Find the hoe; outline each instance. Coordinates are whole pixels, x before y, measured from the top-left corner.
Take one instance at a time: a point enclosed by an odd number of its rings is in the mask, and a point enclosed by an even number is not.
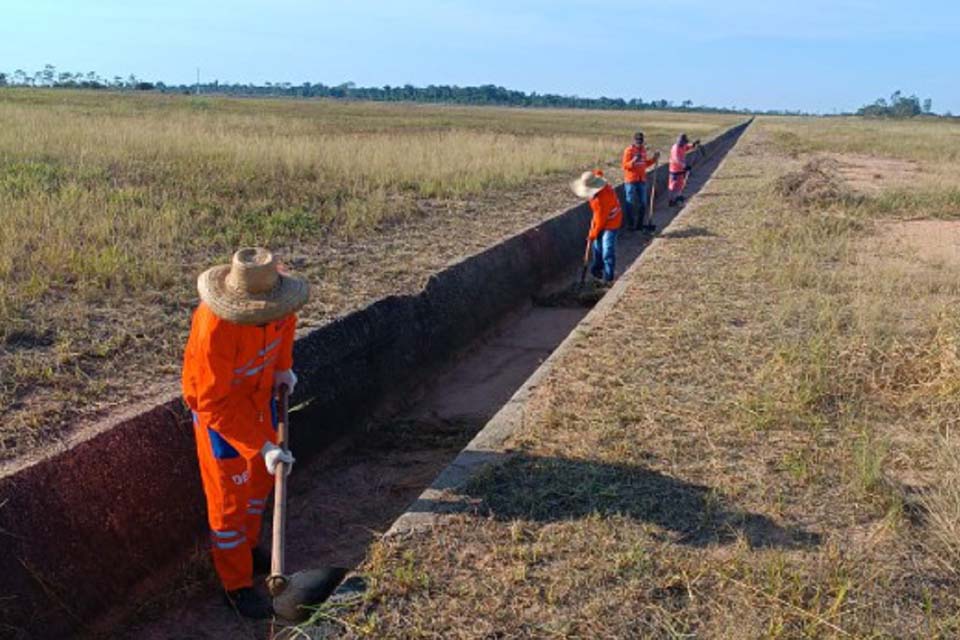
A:
[[[659,159],[655,164],[654,169],[652,173],[653,177],[649,202],[649,206],[644,208],[643,214],[641,216],[641,221],[639,228],[643,233],[653,235],[656,231],[656,225],[654,221],[654,211],[656,195],[656,176],[659,165]]]
[[[586,245],[582,269],[578,285],[577,286],[578,291],[583,288],[585,281],[591,255],[592,242],[588,239]]]
[[[297,572],[289,576],[284,574],[284,551],[287,486],[287,471],[285,463],[280,463],[276,471],[272,540],[271,574],[266,579],[267,588],[273,599],[273,607],[277,615],[294,622],[300,622],[308,618],[311,612],[310,608],[323,602],[333,591],[347,573],[347,568],[327,567]],[[285,451],[288,447],[288,388],[282,385],[279,395],[278,443]]]

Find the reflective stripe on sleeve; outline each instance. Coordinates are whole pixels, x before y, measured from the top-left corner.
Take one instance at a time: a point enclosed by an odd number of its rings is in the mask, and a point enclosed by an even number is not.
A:
[[[214,544],[217,548],[226,550],[234,548],[247,541],[245,538],[239,538],[239,539],[227,541],[219,541],[215,540]]]
[[[263,356],[277,347],[281,342],[282,338],[277,338],[261,350],[257,352],[259,356]]]
[[[256,367],[252,368],[248,370],[243,374],[245,377],[249,377],[255,375],[261,371],[269,364],[277,358],[274,356],[269,357],[271,358],[266,359],[263,363]]]
[[[242,374],[244,371],[255,363],[258,358],[254,357],[240,367],[235,369],[234,368],[234,373],[238,374]]]

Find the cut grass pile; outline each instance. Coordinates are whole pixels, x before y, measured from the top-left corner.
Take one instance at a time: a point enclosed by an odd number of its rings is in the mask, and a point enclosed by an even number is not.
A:
[[[635,128],[645,128],[653,144],[664,148],[681,129],[706,138],[736,121],[728,116],[438,107],[305,101],[255,100],[5,89],[0,90],[0,461],[62,435],[80,415],[115,404],[172,390],[195,292],[194,278],[207,264],[226,260],[239,245],[264,244],[278,251],[287,265],[311,278],[315,297],[304,313],[304,326],[318,324],[388,293],[415,290],[427,276],[458,256],[468,255],[575,202],[564,185],[569,176],[590,165],[615,166],[617,156]]]
[[[753,125],[672,233],[652,249],[603,323],[591,327],[535,390],[520,429],[506,445],[503,464],[490,468],[464,490],[479,505],[475,512],[451,516],[443,527],[377,543],[362,568],[371,586],[362,601],[321,615],[339,620],[346,637],[409,638],[547,637],[580,638],[952,638],[960,635],[960,455],[955,431],[960,408],[960,324],[955,317],[960,288],[953,270],[906,251],[894,256],[884,234],[892,218],[869,197],[805,202],[782,197],[778,177],[804,168],[783,140],[786,121],[762,119]]]
[[[868,203],[876,215],[883,216],[949,219],[960,217],[960,183],[957,179],[957,172],[960,167],[960,128],[953,121],[925,120],[875,120],[859,118],[767,118],[765,122],[774,140],[794,157],[831,154],[840,158],[842,164],[857,164],[859,160],[866,159],[867,176],[883,187]],[[905,171],[904,163],[912,163],[918,171]],[[909,180],[901,179],[908,174]]]
[[[790,199],[800,206],[827,205],[836,203],[855,204],[858,198],[850,188],[846,186],[840,173],[839,163],[834,159],[821,157],[808,161],[799,171],[789,172],[779,177],[776,182],[776,190],[782,197]]]

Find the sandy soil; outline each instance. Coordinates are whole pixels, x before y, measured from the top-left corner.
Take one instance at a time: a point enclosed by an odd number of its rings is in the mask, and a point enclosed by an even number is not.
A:
[[[816,155],[831,158],[839,164],[839,172],[846,183],[855,191],[868,195],[874,195],[889,187],[907,187],[914,183],[921,172],[919,164],[909,160],[884,157],[875,157],[859,154],[826,153]]]
[[[877,238],[880,251],[886,248],[893,257],[911,262],[918,268],[937,269],[960,269],[960,222],[941,220],[913,220],[883,224]]]

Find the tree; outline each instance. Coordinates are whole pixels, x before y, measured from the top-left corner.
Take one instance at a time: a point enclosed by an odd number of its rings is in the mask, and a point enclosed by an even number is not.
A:
[[[55,67],[50,64],[46,64],[41,72],[37,72],[45,86],[53,86],[55,77]]]
[[[926,98],[923,102],[923,112],[928,114],[932,113],[932,99]]]
[[[904,118],[913,117],[924,112],[928,105],[932,108],[932,102],[928,97],[921,107],[921,101],[915,94],[908,97],[903,96],[902,92],[898,90],[891,94],[889,103],[883,98],[877,99],[873,104],[861,107],[856,114],[871,117],[883,117]]]

